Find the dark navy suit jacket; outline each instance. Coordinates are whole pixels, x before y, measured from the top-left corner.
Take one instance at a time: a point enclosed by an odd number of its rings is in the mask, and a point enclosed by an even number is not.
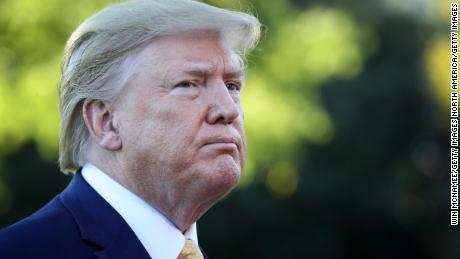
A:
[[[120,215],[84,180],[81,173],[77,173],[69,185],[63,192],[34,214],[0,231],[0,258],[89,258],[132,258],[141,259],[150,257],[134,233]],[[207,257],[203,251],[205,259]]]

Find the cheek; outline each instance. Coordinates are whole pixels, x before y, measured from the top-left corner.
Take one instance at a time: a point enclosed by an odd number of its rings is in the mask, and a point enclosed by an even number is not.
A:
[[[152,113],[149,124],[149,128],[153,129],[149,133],[156,136],[152,136],[157,142],[161,143],[161,148],[164,153],[160,155],[179,157],[183,155],[191,155],[187,153],[192,145],[197,133],[199,130],[200,120],[195,108],[177,103],[172,104],[174,105],[167,105],[157,106],[156,112]]]

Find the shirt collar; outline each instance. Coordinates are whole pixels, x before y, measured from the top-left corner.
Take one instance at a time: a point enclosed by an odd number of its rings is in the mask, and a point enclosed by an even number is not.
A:
[[[185,238],[190,238],[198,245],[196,222],[184,234],[166,217],[139,197],[124,187],[92,164],[88,163],[82,168],[82,176],[94,190],[98,193],[117,211],[130,227],[136,235],[146,250],[152,258],[177,258],[185,243]]]

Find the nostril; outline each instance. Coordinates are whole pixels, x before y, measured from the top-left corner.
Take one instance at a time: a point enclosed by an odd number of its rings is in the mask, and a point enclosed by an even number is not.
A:
[[[233,105],[224,105],[214,104],[209,106],[207,119],[208,123],[213,124],[219,124],[217,123],[225,124],[229,124],[233,122],[239,115],[239,113],[238,108],[237,108],[235,103],[231,104]]]

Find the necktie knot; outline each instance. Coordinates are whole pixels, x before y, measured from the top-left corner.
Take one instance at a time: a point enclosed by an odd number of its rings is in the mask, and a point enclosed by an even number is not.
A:
[[[178,259],[203,259],[203,257],[200,251],[193,241],[190,239],[186,239],[184,246],[181,251],[181,252],[177,258]]]

